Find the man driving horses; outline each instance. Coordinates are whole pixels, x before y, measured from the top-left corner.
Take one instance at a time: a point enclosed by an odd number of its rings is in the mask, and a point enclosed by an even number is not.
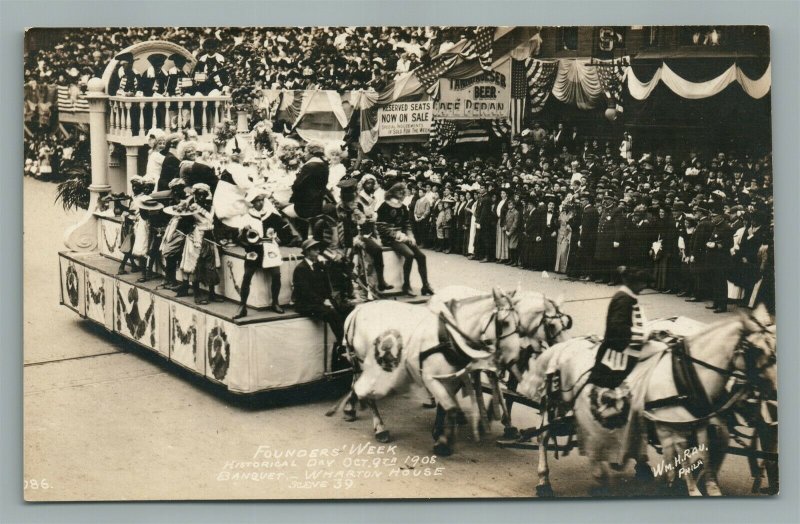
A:
[[[640,352],[645,341],[644,320],[637,297],[646,286],[649,279],[647,272],[622,266],[618,268],[623,284],[612,298],[608,308],[605,337],[597,352],[595,364],[590,374],[588,382],[600,387],[615,388],[620,385],[637,363]]]

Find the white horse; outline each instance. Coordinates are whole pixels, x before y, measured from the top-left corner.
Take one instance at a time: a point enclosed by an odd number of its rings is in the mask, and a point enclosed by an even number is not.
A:
[[[515,361],[501,362],[501,369],[488,362],[471,367],[471,384],[467,385],[467,392],[471,392],[473,428],[477,441],[485,428],[484,424],[490,420],[499,418],[505,429],[506,437],[515,436],[519,433],[511,422],[510,410],[511,404],[506,402],[499,385],[499,378],[505,370],[510,371],[509,385],[512,389],[527,368],[530,356],[537,355],[550,346],[565,341],[565,332],[572,327],[572,318],[560,310],[563,300],[563,296],[553,301],[540,292],[522,291],[518,287],[514,294],[516,308],[519,314],[520,351]],[[456,285],[443,288],[431,298],[428,307],[435,311],[442,307],[445,303],[481,295],[483,292],[467,286]],[[490,382],[492,398],[489,411],[483,401],[481,371],[485,372]]]
[[[514,364],[518,357],[520,344],[541,346],[558,340],[570,317],[561,313],[553,302],[536,293],[504,293],[498,289],[487,295],[470,288],[457,286],[442,289],[427,306],[410,306],[391,301],[373,302],[360,306],[346,320],[346,337],[357,372],[352,392],[326,414],[331,415],[344,405],[345,420],[355,420],[355,402],[360,399],[372,407],[376,440],[387,441],[389,435],[373,401],[412,382],[425,386],[434,397],[440,410],[434,434],[437,453],[444,455],[451,453],[455,421],[461,411],[453,396],[462,387],[472,400],[472,427],[476,440],[480,439],[480,425],[476,412],[484,412],[482,398],[479,404],[469,373],[476,369],[503,369]],[[471,326],[464,330],[464,321]]]
[[[701,470],[705,490],[710,495],[721,495],[717,481],[717,473],[727,451],[728,433],[717,417],[755,389],[769,396],[777,391],[775,328],[762,305],[749,315],[741,314],[736,318],[711,325],[685,338],[686,355],[696,373],[711,409],[702,416],[694,416],[685,405],[673,400],[679,396],[674,378],[672,358],[661,358],[669,352],[649,342],[642,352],[650,357],[641,361],[626,380],[632,392],[632,419],[628,426],[612,429],[602,426],[593,415],[590,396],[593,386],[586,386],[588,374],[594,364],[597,344],[589,338],[576,339],[553,347],[533,362],[517,390],[535,401],[561,402],[574,409],[577,434],[582,453],[587,454],[592,464],[592,473],[603,489],[607,488],[609,462],[616,463],[619,470],[630,457],[637,460],[636,471],[639,478],[651,476],[653,471],[664,475],[669,486],[675,486],[676,477],[684,479],[690,496],[700,495],[695,472]],[[643,431],[643,418],[652,421],[665,458],[661,468],[649,468]],[[547,430],[539,434],[539,456],[537,494],[541,496],[552,495],[546,452]],[[548,376],[558,373],[562,390],[553,398],[548,398]],[[641,413],[635,408],[646,403],[656,406]],[[731,390],[725,386],[737,381],[738,386]],[[551,422],[544,417],[543,428]]]
[[[492,293],[452,302],[437,316],[428,307],[387,300],[368,302],[357,307],[347,318],[345,324],[345,342],[356,372],[351,393],[326,414],[330,415],[346,402],[345,417],[349,420],[355,419],[355,402],[361,400],[371,407],[376,441],[387,442],[390,437],[377,408],[375,401],[414,382],[425,387],[444,410],[446,419],[444,431],[436,438],[435,453],[444,456],[451,454],[459,408],[455,396],[456,390],[466,385],[467,367],[473,360],[495,359],[514,361],[519,350],[519,316],[514,306],[514,296],[495,288]]]

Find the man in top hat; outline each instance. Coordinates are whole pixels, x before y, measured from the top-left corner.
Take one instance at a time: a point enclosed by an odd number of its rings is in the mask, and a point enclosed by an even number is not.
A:
[[[619,386],[636,364],[642,348],[646,340],[646,332],[644,326],[646,320],[638,302],[638,296],[642,290],[646,288],[649,280],[648,275],[645,271],[620,266],[617,270],[623,283],[612,298],[608,308],[604,339],[597,351],[595,363],[587,382],[603,388],[615,388]]]
[[[326,196],[330,202],[334,200],[327,190],[329,174],[329,166],[324,157],[324,148],[322,144],[317,142],[309,142],[306,146],[306,161],[300,169],[292,186],[292,194],[289,202],[294,204],[294,211],[299,218],[310,219],[323,214]]]
[[[344,336],[344,326],[345,316],[333,307],[332,292],[329,279],[326,274],[326,270],[321,259],[321,243],[313,238],[309,238],[303,242],[302,247],[304,258],[296,267],[292,277],[295,308],[298,313],[325,321],[335,336],[338,345],[342,344]]]

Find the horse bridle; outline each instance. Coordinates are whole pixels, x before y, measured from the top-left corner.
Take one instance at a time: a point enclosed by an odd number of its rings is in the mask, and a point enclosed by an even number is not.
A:
[[[733,378],[739,386],[749,387],[752,392],[762,397],[762,400],[775,400],[774,395],[763,387],[765,380],[762,376],[764,371],[776,365],[777,360],[774,350],[767,357],[767,362],[760,366],[755,367],[754,354],[758,351],[764,351],[759,347],[747,339],[753,334],[765,334],[769,328],[751,317],[750,319],[760,327],[759,331],[749,333],[741,332],[739,341],[734,349],[731,365],[732,369],[724,369],[713,365],[685,353],[684,357],[696,364],[716,372],[720,375]],[[738,362],[742,362],[742,366],[738,366]]]
[[[483,336],[488,330],[490,325],[494,322],[495,328],[494,351],[491,352],[495,354],[501,341],[520,332],[520,321],[519,314],[508,296],[504,296],[507,303],[506,307],[496,306],[480,333],[481,338],[480,342],[486,346]],[[514,328],[507,333],[502,333],[501,319],[499,313],[502,311],[510,311],[509,316],[512,316],[514,320]],[[486,347],[492,347],[488,345]]]
[[[534,328],[526,332],[519,331],[520,336],[529,337],[533,337],[543,326],[545,333],[545,342],[549,347],[558,336],[565,331],[571,329],[572,325],[572,316],[562,312],[560,309],[552,300],[545,298],[546,301],[556,310],[556,314],[550,315],[543,311],[540,319]],[[555,332],[552,331],[552,320],[561,320],[562,329]]]
[[[504,296],[508,306],[503,307],[496,305],[479,334],[479,339],[476,340],[466,334],[455,324],[448,322],[453,329],[462,337],[467,340],[472,344],[492,355],[496,354],[499,347],[499,343],[503,340],[518,333],[520,324],[519,315],[512,303],[510,297]],[[499,313],[504,311],[510,311],[510,315],[514,318],[514,325],[513,329],[506,333],[502,332],[501,320]],[[494,342],[483,337],[488,330],[494,322],[495,330]],[[455,306],[466,300],[459,301],[451,301],[449,307],[452,314]],[[485,296],[471,297],[474,300],[486,297]]]

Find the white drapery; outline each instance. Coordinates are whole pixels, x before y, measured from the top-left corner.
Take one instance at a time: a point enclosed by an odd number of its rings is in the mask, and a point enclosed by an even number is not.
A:
[[[669,89],[679,96],[689,99],[699,99],[714,96],[722,91],[734,82],[738,82],[746,93],[753,98],[758,99],[764,97],[771,89],[771,63],[760,78],[754,80],[747,77],[741,69],[735,63],[719,76],[705,82],[691,82],[682,78],[669,68],[666,63],[662,63],[650,81],[642,83],[635,75],[632,68],[628,67],[626,72],[628,89],[632,96],[639,101],[648,98],[660,81],[664,83]]]
[[[603,94],[597,67],[590,65],[590,60],[560,59],[558,63],[558,69],[551,93],[560,101],[567,104],[574,105],[584,110],[592,109],[598,106]]]

